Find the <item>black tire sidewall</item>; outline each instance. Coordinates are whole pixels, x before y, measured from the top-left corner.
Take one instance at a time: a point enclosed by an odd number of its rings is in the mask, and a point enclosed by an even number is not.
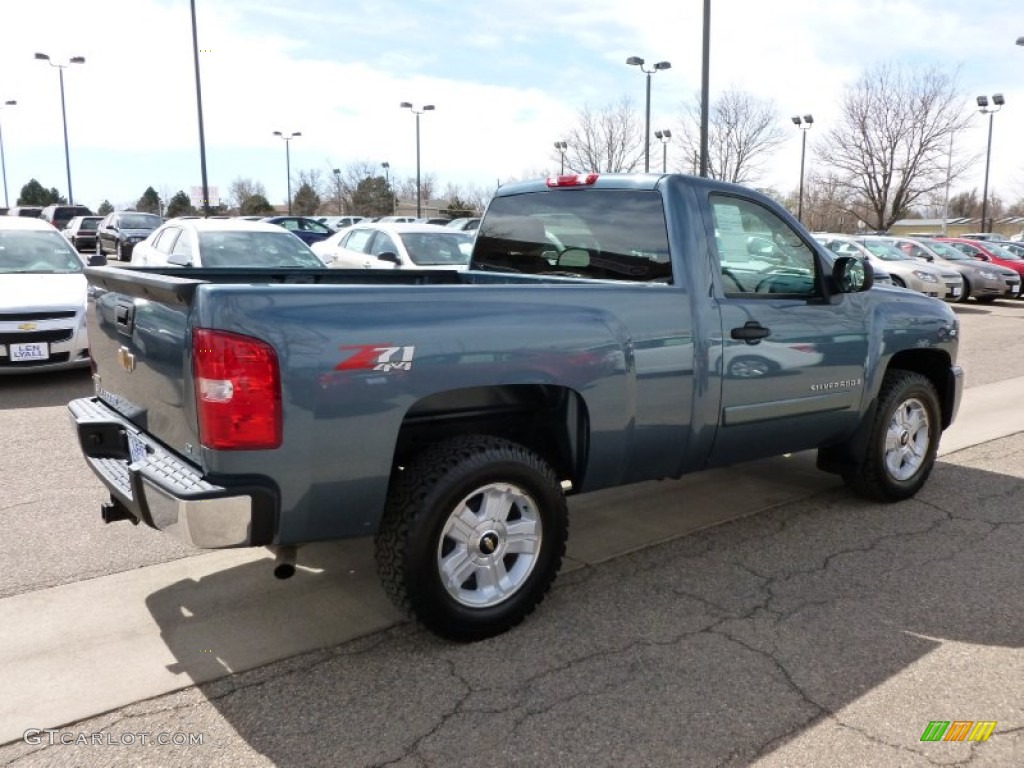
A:
[[[527,462],[506,459],[497,461],[488,458],[495,450],[507,455],[508,449],[492,449],[452,467],[440,477],[417,505],[417,510],[408,530],[403,553],[405,588],[412,610],[428,628],[446,636],[468,639],[496,634],[519,623],[543,597],[560,565],[566,534],[567,521],[565,500],[555,480]],[[442,583],[437,563],[437,552],[444,526],[456,505],[473,492],[491,483],[510,483],[523,489],[535,503],[540,521],[542,538],[541,547],[532,571],[516,593],[497,605],[484,608],[466,606],[454,600]]]
[[[873,454],[869,460],[875,463],[875,472],[887,495],[894,499],[904,499],[913,496],[925,483],[934,464],[941,435],[941,413],[936,392],[928,380],[919,374],[902,374],[902,379],[888,390],[886,397],[879,410],[874,437],[871,448]],[[929,445],[923,462],[916,472],[906,480],[899,480],[891,476],[885,462],[885,447],[887,428],[896,410],[909,399],[916,399],[924,405],[928,416]]]

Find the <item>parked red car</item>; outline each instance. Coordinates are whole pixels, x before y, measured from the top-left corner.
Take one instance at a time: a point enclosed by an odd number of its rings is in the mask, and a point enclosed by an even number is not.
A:
[[[941,238],[933,238],[942,242],[946,242],[975,259],[1009,268],[1020,274],[1024,283],[1024,258],[1018,256],[1009,250],[991,242],[960,238]],[[1020,294],[1024,297],[1024,291]]]

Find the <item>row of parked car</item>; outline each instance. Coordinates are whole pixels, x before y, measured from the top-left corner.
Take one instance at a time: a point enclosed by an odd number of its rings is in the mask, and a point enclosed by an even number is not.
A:
[[[1024,247],[1021,243],[944,237],[876,236],[856,236],[828,233],[815,233],[815,238],[836,254],[855,256],[870,263],[876,275],[876,282],[906,288],[946,301],[964,302],[971,298],[987,304],[999,298],[1019,298],[1024,277]]]

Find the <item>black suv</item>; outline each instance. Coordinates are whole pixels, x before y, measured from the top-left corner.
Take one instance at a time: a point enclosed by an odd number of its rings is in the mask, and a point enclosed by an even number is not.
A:
[[[63,230],[71,219],[77,216],[90,216],[94,214],[88,207],[79,205],[51,205],[43,208],[39,216],[53,226],[59,231]]]
[[[97,231],[96,252],[99,256],[109,254],[122,261],[130,260],[132,251],[135,245],[145,239],[149,234],[163,223],[163,219],[157,215],[133,211],[120,211],[109,214],[100,224]]]

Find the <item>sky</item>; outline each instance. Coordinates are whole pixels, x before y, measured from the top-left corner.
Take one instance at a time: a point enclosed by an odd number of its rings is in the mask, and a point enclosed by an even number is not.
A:
[[[303,134],[290,142],[291,170],[319,169],[325,176],[354,162],[389,163],[393,178],[416,177],[416,117],[399,102],[437,107],[420,118],[421,169],[443,188],[449,183],[488,190],[505,181],[558,171],[558,153],[552,146],[576,123],[579,110],[630,98],[643,116],[645,76],[624,62],[630,55],[673,64],[652,77],[652,129],[681,127],[683,107],[701,88],[702,0],[387,0],[195,0],[209,185],[226,197],[232,180],[246,178],[263,183],[273,204],[286,202],[286,144],[272,132]],[[165,197],[202,183],[189,0],[49,0],[45,3],[5,2],[0,27],[0,104],[13,98],[18,105],[0,109],[10,206],[31,177],[68,195],[58,69],[33,57],[42,51],[60,64],[82,55],[87,61],[63,70],[74,201],[95,209],[104,198],[121,208],[132,205],[150,185]],[[812,113],[816,121],[808,136],[808,173],[815,167],[814,139],[836,119],[843,90],[869,67],[885,62],[938,67],[956,75],[971,126],[956,137],[956,150],[981,158],[952,192],[983,186],[988,118],[976,113],[975,96],[1003,93],[1007,105],[995,116],[989,189],[1012,201],[1024,197],[1024,49],[1014,43],[1024,32],[1021,0],[711,0],[710,93],[736,88],[773,101],[789,137],[755,182],[787,192],[799,186],[800,134],[788,116]],[[660,168],[661,146],[652,139],[652,168]],[[669,166],[681,162],[668,144]]]

